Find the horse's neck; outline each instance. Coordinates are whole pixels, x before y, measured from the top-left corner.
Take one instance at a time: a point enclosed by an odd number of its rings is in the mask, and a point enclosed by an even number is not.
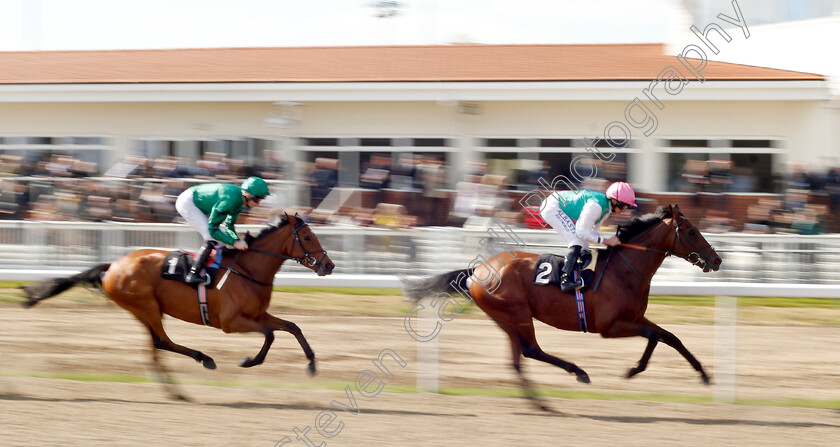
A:
[[[245,251],[238,262],[241,266],[249,272],[251,276],[263,282],[272,283],[274,276],[279,270],[286,259],[279,257],[251,251]],[[262,243],[262,242],[251,247],[252,248],[272,253],[277,252],[270,247],[276,245],[272,243]],[[270,237],[282,237],[278,234],[269,236]],[[284,253],[277,253],[278,254],[286,254]]]
[[[662,237],[652,237],[646,241],[644,240],[632,241],[632,243],[654,249],[663,252],[649,252],[640,250],[624,248],[621,252],[634,269],[635,268],[648,284],[658,269],[664,261],[667,243],[666,238],[669,231],[659,230],[663,233]]]

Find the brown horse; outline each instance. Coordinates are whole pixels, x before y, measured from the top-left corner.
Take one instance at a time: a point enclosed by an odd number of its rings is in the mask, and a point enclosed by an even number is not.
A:
[[[262,363],[274,339],[274,330],[285,330],[295,336],[309,361],[308,372],[313,375],[316,370],[314,353],[297,325],[267,313],[270,301],[274,276],[286,259],[293,259],[322,276],[332,273],[334,264],[320,244],[316,236],[301,218],[287,214],[279,217],[255,237],[248,234],[245,239],[249,246],[247,252],[232,251],[224,254],[219,273],[227,270],[228,276],[221,288],[207,289],[207,306],[210,325],[227,333],[256,332],[265,334],[265,342],[255,358],[244,357],[240,363],[241,367],[252,367]],[[47,280],[23,287],[27,300],[23,305],[30,307],[45,299],[56,295],[78,284],[90,285],[103,292],[118,305],[132,313],[148,330],[151,336],[153,362],[166,384],[170,383],[167,372],[159,359],[157,350],[167,350],[191,357],[208,369],[216,369],[216,364],[212,358],[203,353],[172,342],[165,332],[162,322],[163,313],[197,325],[203,322],[195,289],[182,282],[161,278],[161,271],[168,251],[141,248],[110,264],[102,264],[71,277]],[[170,384],[169,391],[177,398],[185,398]],[[221,273],[217,278],[217,284],[224,277]]]
[[[590,331],[606,338],[641,336],[648,339],[648,344],[637,366],[627,372],[628,379],[645,370],[652,353],[659,340],[677,350],[699,373],[704,383],[709,384],[709,378],[701,365],[676,336],[645,318],[651,279],[667,255],[682,257],[706,271],[719,269],[722,260],[689,219],[682,214],[676,205],[658,209],[656,213],[636,218],[628,225],[620,228],[618,236],[624,245],[600,252],[595,270],[598,283],[597,289],[585,292],[586,325]],[[590,383],[589,375],[576,365],[544,352],[537,343],[533,322],[533,318],[562,330],[581,331],[575,295],[562,293],[557,287],[534,285],[533,280],[538,254],[515,251],[498,255],[472,269],[459,270],[422,280],[404,280],[404,294],[417,300],[432,294],[449,291],[467,290],[477,306],[493,319],[510,338],[513,364],[528,398],[536,399],[520,367],[521,356],[536,359],[559,367],[577,376],[579,382]]]

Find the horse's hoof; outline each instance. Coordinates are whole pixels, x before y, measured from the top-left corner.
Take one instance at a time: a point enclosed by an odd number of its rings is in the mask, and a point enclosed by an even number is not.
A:
[[[588,375],[588,374],[583,371],[580,371],[577,375],[577,381],[583,383],[587,383],[585,384],[591,383],[591,381]]]
[[[215,361],[211,358],[210,357],[206,357],[202,362],[203,366],[207,369],[213,370],[217,368]]]
[[[27,299],[29,300],[19,302],[19,303],[23,308],[27,309],[31,308],[37,304],[38,304],[38,300],[31,300]]]
[[[307,368],[307,371],[310,377],[315,375],[317,371],[316,370],[315,362],[313,359],[309,364]]]
[[[643,371],[644,370],[639,368],[635,367],[637,368],[632,368],[628,370],[626,374],[626,378],[631,378]]]
[[[240,360],[239,365],[240,367],[247,368],[253,366],[253,359],[247,356],[245,356]]]
[[[704,384],[706,385],[710,385],[711,383],[711,381],[708,375],[703,372],[702,374],[701,372],[701,378]]]

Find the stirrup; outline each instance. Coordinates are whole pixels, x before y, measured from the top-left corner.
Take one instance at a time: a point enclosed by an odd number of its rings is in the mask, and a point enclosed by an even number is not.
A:
[[[561,290],[566,293],[570,292],[574,290],[580,290],[584,285],[582,279],[575,281],[571,278],[567,278],[569,279],[566,281],[561,280]]]
[[[189,284],[196,284],[201,285],[199,284],[210,285],[210,279],[209,275],[205,273],[203,276],[198,272],[192,273],[194,272],[189,272],[185,278],[185,282]]]

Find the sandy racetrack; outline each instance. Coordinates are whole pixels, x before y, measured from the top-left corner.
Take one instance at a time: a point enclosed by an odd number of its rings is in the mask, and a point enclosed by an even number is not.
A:
[[[164,360],[193,402],[176,402],[168,399],[160,384],[109,382],[149,373],[148,340],[141,326],[116,306],[64,306],[47,303],[29,312],[5,303],[0,309],[0,446],[60,445],[65,446],[272,446],[287,435],[293,440],[285,445],[306,445],[296,440],[293,428],[305,429],[334,400],[350,402],[342,386],[351,385],[360,371],[375,368],[370,361],[389,347],[407,363],[405,369],[389,362],[394,377],[386,383],[395,390],[416,384],[417,345],[405,332],[400,317],[285,315],[301,327],[319,358],[319,374],[313,379],[304,374],[305,358],[293,338],[280,332],[265,364],[248,370],[235,366],[242,356],[255,354],[262,342],[259,335],[226,335],[218,331],[167,319],[167,329],[173,340],[213,356],[220,368],[210,372],[186,357],[165,353]],[[630,381],[620,376],[639,359],[645,343],[642,339],[604,340],[597,336],[563,332],[539,325],[538,337],[545,350],[580,365],[594,380],[587,386],[555,367],[527,360],[524,368],[535,383],[542,388],[603,393],[600,399],[546,399],[559,414],[538,413],[522,399],[480,396],[451,396],[387,392],[368,398],[354,392],[359,415],[333,408],[337,417],[331,428],[344,424],[335,437],[329,439],[310,429],[311,445],[477,445],[570,444],[586,446],[619,445],[835,445],[840,438],[840,410],[708,403],[674,403],[604,400],[605,396],[653,393],[682,396],[711,396],[714,388],[702,386],[696,374],[676,352],[660,344],[647,371]],[[766,401],[795,399],[840,400],[840,328],[823,326],[742,325],[738,329],[738,397]],[[442,328],[440,350],[440,385],[464,388],[497,388],[515,385],[505,336],[485,318],[457,318]],[[705,324],[666,324],[713,374],[714,326]],[[61,379],[75,377],[107,381],[86,382]]]

